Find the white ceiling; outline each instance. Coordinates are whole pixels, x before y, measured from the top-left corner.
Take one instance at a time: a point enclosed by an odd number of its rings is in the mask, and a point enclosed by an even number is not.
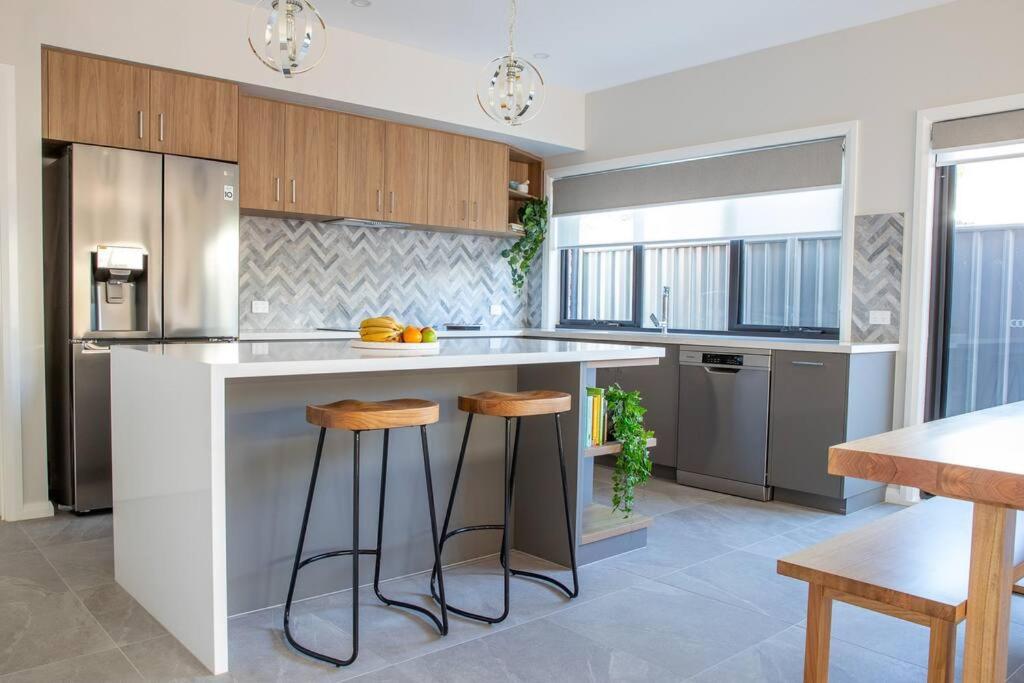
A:
[[[548,82],[588,92],[819,35],[942,4],[952,0],[520,0],[516,50],[531,61],[535,52],[547,52],[551,58],[535,61]],[[328,24],[481,65],[505,52],[508,8],[508,0],[373,0],[370,7],[357,8],[348,0],[314,0]]]

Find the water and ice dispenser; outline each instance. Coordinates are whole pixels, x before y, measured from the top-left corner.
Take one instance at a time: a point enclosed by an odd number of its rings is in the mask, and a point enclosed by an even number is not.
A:
[[[113,246],[99,245],[93,253],[93,275],[95,310],[94,330],[99,331],[138,331],[147,329],[145,286],[147,257],[144,249],[139,247]]]

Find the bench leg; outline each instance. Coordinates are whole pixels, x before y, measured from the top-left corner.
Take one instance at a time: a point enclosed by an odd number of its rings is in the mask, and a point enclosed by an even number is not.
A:
[[[928,683],[953,683],[954,679],[956,643],[956,624],[952,622],[933,618],[930,622],[930,636],[927,679]]]
[[[828,683],[830,637],[832,608],[832,598],[821,585],[810,584],[808,595],[808,611],[806,633],[804,676],[804,683]]]

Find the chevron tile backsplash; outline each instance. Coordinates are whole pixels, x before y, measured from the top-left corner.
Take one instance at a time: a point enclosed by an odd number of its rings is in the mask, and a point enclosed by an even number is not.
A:
[[[498,329],[539,325],[539,272],[532,274],[521,296],[513,292],[507,264],[500,254],[514,240],[460,234],[392,228],[351,227],[296,220],[243,216],[240,228],[240,277],[239,310],[241,331],[308,330],[320,327],[356,328],[362,318],[391,313],[404,321],[421,325],[442,325],[447,322],[481,322],[485,328]],[[269,314],[251,313],[253,299],[269,301]],[[503,308],[501,316],[490,316],[490,305],[497,303]],[[535,290],[534,302],[527,300]]]
[[[852,342],[899,343],[901,314],[902,247],[905,219],[902,213],[859,215],[855,219],[852,330]],[[889,325],[869,324],[869,314],[871,310],[891,311],[891,320]]]

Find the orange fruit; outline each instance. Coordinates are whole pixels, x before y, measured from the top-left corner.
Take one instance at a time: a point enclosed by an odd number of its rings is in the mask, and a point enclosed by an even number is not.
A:
[[[422,333],[417,327],[410,325],[405,328],[402,337],[404,342],[409,343],[418,343],[422,342]]]

